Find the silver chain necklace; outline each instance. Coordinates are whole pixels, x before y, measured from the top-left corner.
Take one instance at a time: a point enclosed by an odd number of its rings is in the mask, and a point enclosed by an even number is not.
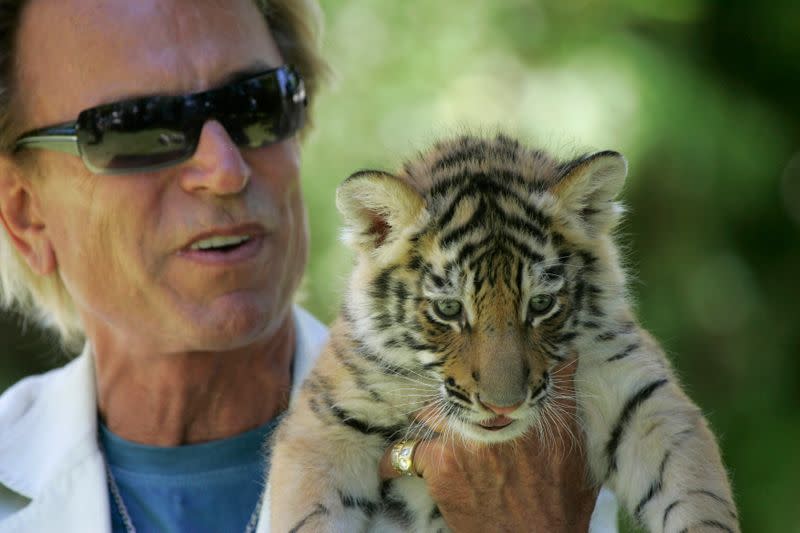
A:
[[[136,533],[136,529],[132,521],[126,506],[123,500],[115,478],[106,460],[105,467],[110,489],[117,508],[122,518],[123,524],[127,533]],[[255,507],[246,526],[244,533],[254,533],[257,526],[260,512],[263,502],[263,492],[259,497]]]

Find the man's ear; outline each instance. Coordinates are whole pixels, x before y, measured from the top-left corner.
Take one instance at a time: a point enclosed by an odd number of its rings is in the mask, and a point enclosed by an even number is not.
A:
[[[337,189],[336,204],[344,219],[345,225],[344,240],[354,248],[370,253],[394,241],[404,230],[417,224],[425,212],[424,200],[420,194],[405,182],[393,175],[382,171],[365,170],[355,173],[345,180]]]
[[[12,244],[25,259],[32,270],[41,275],[48,275],[55,271],[57,265],[53,248],[46,230],[44,220],[41,216],[38,199],[30,183],[25,179],[19,166],[8,155],[0,155],[0,220]]]
[[[594,237],[609,231],[616,225],[623,211],[622,205],[615,200],[621,191],[627,174],[627,162],[620,153],[612,151],[603,151],[588,155],[562,165],[562,176],[551,190],[558,199],[558,203],[564,212],[564,218],[582,227],[587,234]]]

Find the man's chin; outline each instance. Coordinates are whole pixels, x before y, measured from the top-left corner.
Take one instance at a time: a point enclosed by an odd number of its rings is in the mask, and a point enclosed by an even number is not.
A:
[[[241,301],[235,302],[224,302],[228,305],[218,305],[223,302],[216,301],[213,306],[202,313],[202,317],[191,321],[189,327],[192,331],[192,336],[209,350],[226,350],[242,348],[249,344],[261,342],[268,342],[291,318],[289,305],[284,309],[276,309],[265,306],[263,301],[250,303]]]

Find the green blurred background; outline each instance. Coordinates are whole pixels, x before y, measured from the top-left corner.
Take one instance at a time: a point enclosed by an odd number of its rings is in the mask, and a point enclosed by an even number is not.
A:
[[[745,532],[800,532],[800,457],[800,213],[800,4],[794,0],[755,1],[663,0],[455,0],[419,1],[324,0],[326,54],[337,73],[333,83],[317,102],[317,128],[308,139],[304,155],[304,178],[312,232],[312,257],[303,293],[303,304],[327,322],[333,315],[352,259],[337,241],[339,219],[334,206],[334,187],[354,170],[367,167],[391,169],[438,136],[462,130],[506,131],[562,155],[580,150],[616,149],[629,159],[630,175],[624,196],[630,212],[620,231],[642,322],[664,343],[692,397],[703,407],[719,437],[733,480]],[[44,333],[24,329],[17,317],[0,317],[0,391],[23,376],[64,362]],[[624,519],[622,532],[633,530]]]

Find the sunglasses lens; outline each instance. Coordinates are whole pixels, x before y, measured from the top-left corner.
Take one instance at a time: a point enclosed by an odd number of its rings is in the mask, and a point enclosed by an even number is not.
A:
[[[191,128],[176,112],[173,98],[166,97],[155,97],[94,108],[81,114],[78,120],[78,140],[84,160],[90,169],[110,174],[129,172],[136,170],[149,170],[171,165],[191,157],[197,144],[197,127]]]
[[[286,67],[274,71],[274,75],[253,78],[231,87],[225,95],[221,95],[219,106],[220,112],[217,116],[235,143],[239,146],[250,148],[257,148],[284,140],[298,131],[303,126],[305,111],[305,95],[299,77]]]
[[[89,169],[97,173],[118,174],[154,170],[177,164],[190,158],[196,150],[203,124],[209,120],[218,120],[225,128],[236,145],[248,148],[257,148],[288,138],[302,127],[305,114],[305,93],[300,78],[289,67],[281,67],[261,75],[217,89],[186,96],[162,96],[143,98],[92,108],[81,113],[78,119],[77,135],[82,158]]]

